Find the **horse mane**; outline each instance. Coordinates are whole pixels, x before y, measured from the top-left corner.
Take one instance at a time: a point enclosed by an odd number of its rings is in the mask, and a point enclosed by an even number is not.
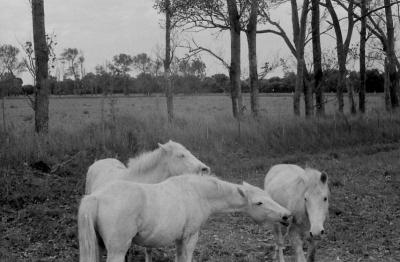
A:
[[[128,162],[127,167],[129,171],[130,174],[137,174],[139,175],[145,173],[155,167],[160,161],[162,157],[162,149],[158,148],[154,150],[149,152],[144,152],[134,158],[130,158]]]
[[[193,185],[197,189],[204,188],[209,189],[205,191],[199,192],[208,197],[226,193],[232,190],[232,183],[222,180],[214,175],[206,175],[188,174],[184,174],[186,175],[176,176],[168,179],[177,179],[182,181],[182,186],[186,186],[185,183],[189,183]]]

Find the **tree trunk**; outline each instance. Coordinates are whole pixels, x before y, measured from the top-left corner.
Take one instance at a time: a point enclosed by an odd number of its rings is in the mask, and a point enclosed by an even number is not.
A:
[[[354,92],[352,84],[346,79],[346,83],[348,95],[350,108],[350,112],[352,115],[356,114],[356,107],[354,99]]]
[[[128,96],[130,92],[129,93],[128,82],[128,77],[125,73],[123,77],[124,87],[124,95],[127,96]]]
[[[390,91],[390,87],[389,89],[390,84],[388,68],[388,58],[385,59],[384,68],[384,85],[385,103],[385,109],[388,111],[390,111],[392,107],[391,104]]]
[[[166,44],[164,66],[165,89],[166,94],[168,119],[169,123],[170,122],[172,121],[174,117],[173,110],[173,96],[172,83],[170,77],[171,71],[170,73],[171,55],[171,19],[170,0],[166,0],[165,2],[166,22],[166,36],[165,34]]]
[[[299,62],[299,60],[297,60],[297,65],[296,78],[294,95],[293,100],[293,106],[294,112],[296,116],[300,116],[300,103],[301,93],[303,90],[303,67],[303,63]]]
[[[384,0],[385,8],[386,19],[387,35],[387,48],[388,66],[389,85],[390,97],[391,105],[393,109],[399,107],[399,99],[397,93],[399,87],[398,78],[396,67],[396,56],[394,44],[395,43],[394,32],[393,19],[391,7],[391,0]]]
[[[227,3],[229,15],[230,28],[231,44],[231,59],[230,72],[231,92],[232,102],[233,116],[236,118],[240,118],[242,113],[243,108],[241,87],[240,74],[241,76],[240,57],[241,53],[240,40],[240,34],[241,30],[239,20],[239,16],[235,0],[227,0]]]
[[[307,22],[307,16],[308,12],[309,0],[304,0],[302,10],[301,16],[299,21],[298,9],[296,0],[291,0],[292,20],[293,33],[293,37],[296,48],[297,71],[296,78],[295,90],[293,100],[293,104],[294,114],[298,116],[300,115],[300,104],[301,92],[304,91],[305,97],[306,116],[312,115],[312,90],[307,89],[311,87],[308,85],[304,85],[304,79],[306,67],[305,68],[304,54],[305,38],[306,34]]]
[[[303,87],[304,95],[305,109],[305,113],[306,117],[314,116],[313,115],[313,111],[314,113],[313,106],[313,90],[309,80],[307,69],[305,63],[303,65]]]
[[[251,97],[250,95],[251,109],[253,117],[258,117],[259,113],[259,91],[258,87],[257,54],[256,44],[257,40],[256,34],[257,28],[257,24],[258,0],[252,0],[251,5],[251,9],[249,21],[247,27],[247,32],[246,32],[248,44],[249,69],[250,87]]]
[[[336,37],[336,42],[337,56],[339,67],[339,76],[337,88],[337,97],[339,106],[338,111],[343,114],[344,109],[343,90],[346,85],[346,75],[347,71],[346,66],[346,61],[352,34],[354,26],[354,2],[350,0],[347,12],[348,24],[347,35],[344,41],[341,29],[340,21],[332,4],[331,0],[326,0],[326,6],[329,13],[332,19],[332,24],[334,28]],[[353,104],[354,100],[352,96],[352,92],[349,92],[350,104],[351,110],[355,109],[355,105]]]
[[[323,75],[322,66],[321,52],[320,29],[320,11],[319,6],[320,0],[312,0],[312,19],[311,23],[312,31],[313,60],[314,68],[314,90],[316,94],[315,96],[316,100],[316,107],[317,115],[322,116],[325,114],[325,109],[323,89],[322,82]]]
[[[46,40],[44,9],[44,0],[32,0],[32,8],[33,30],[35,61],[37,71],[36,72],[36,80],[35,101],[34,105],[35,117],[35,131],[38,133],[48,133],[49,111],[49,86],[47,82],[48,74],[48,50]]]
[[[340,113],[344,113],[344,103],[343,92],[344,88],[346,85],[346,68],[340,65],[340,61],[339,64],[339,73],[337,87],[337,94],[338,106],[338,110]]]
[[[366,83],[366,60],[365,58],[366,52],[365,48],[366,44],[366,16],[367,12],[366,3],[367,0],[361,0],[361,20],[360,41],[360,76],[359,97],[359,109],[361,113],[365,113],[365,103]]]
[[[2,96],[2,116],[3,128],[3,132],[6,133],[7,129],[6,119],[6,115],[5,100],[5,90],[4,86],[3,87],[0,91]]]

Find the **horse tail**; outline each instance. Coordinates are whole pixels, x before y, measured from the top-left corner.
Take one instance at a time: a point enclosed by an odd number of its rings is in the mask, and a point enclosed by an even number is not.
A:
[[[78,216],[79,245],[80,253],[80,262],[97,262],[99,257],[99,249],[98,242],[95,230],[95,222],[97,213],[98,205],[98,200],[93,196],[88,195],[84,197],[81,202],[79,209]]]

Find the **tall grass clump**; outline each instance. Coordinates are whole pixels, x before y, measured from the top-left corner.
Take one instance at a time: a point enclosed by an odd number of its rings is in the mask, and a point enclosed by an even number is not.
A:
[[[226,117],[203,118],[199,117],[195,119],[181,118],[177,119],[171,124],[163,116],[148,113],[137,117],[123,116],[118,117],[113,121],[89,125],[77,130],[69,130],[53,129],[47,136],[39,136],[30,131],[0,133],[0,163],[4,166],[14,166],[41,160],[52,164],[56,164],[78,153],[84,153],[80,160],[85,168],[96,159],[108,157],[116,157],[124,161],[141,151],[154,149],[158,143],[163,143],[171,139],[181,143],[207,163],[212,164],[228,155],[232,156],[236,155],[249,157],[282,155],[303,152],[312,153],[360,145],[397,142],[400,138],[400,120],[399,115],[358,117],[350,118],[343,116],[316,119],[302,119],[296,118],[276,120],[262,119],[244,119],[241,123],[239,132],[237,121],[232,118]]]

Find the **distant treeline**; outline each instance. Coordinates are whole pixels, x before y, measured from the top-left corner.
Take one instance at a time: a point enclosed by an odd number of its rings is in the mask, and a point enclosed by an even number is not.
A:
[[[127,94],[140,93],[146,94],[159,93],[163,93],[163,76],[156,76],[152,74],[142,73],[136,77],[105,74],[100,75],[89,73],[79,80],[66,79],[62,81],[57,81],[53,77],[49,82],[51,94],[58,95],[102,94],[121,93]],[[224,74],[216,74],[211,76],[201,77],[193,75],[176,75],[172,76],[172,80],[175,93],[191,94],[196,93],[225,93],[230,92],[229,77]],[[267,79],[261,79],[259,85],[260,93],[289,93],[294,92],[296,74],[291,72],[282,77],[274,77]],[[18,78],[0,81],[0,87],[5,95],[12,95],[33,94],[35,88],[31,85],[22,85],[22,81]],[[384,92],[384,76],[377,69],[367,70],[366,92]],[[331,70],[324,73],[324,82],[323,86],[325,92],[335,92],[337,84],[338,74],[338,70]],[[349,83],[357,93],[359,84],[359,76],[358,72],[350,72],[348,75]],[[249,83],[247,79],[242,82],[242,88],[243,92],[249,92]]]

